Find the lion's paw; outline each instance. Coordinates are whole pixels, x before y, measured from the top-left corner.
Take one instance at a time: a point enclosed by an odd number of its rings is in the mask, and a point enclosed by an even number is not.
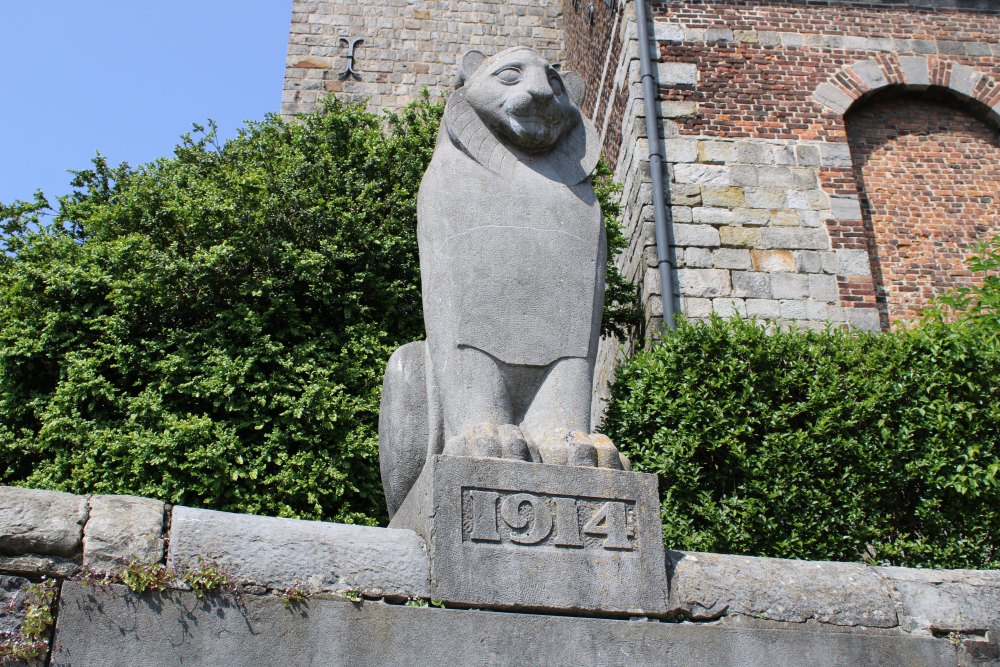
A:
[[[549,464],[631,470],[631,465],[627,458],[619,452],[610,439],[602,434],[571,431],[562,427],[545,432],[539,439],[537,445],[541,461]]]
[[[498,426],[490,424],[483,424],[474,428],[466,435],[453,436],[445,443],[444,454],[455,456],[463,456],[510,459],[526,461],[532,460],[528,444],[522,432],[517,426],[509,424],[502,424]]]

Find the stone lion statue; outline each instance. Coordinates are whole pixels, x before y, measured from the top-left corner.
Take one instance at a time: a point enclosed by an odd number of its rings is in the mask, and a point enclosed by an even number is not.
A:
[[[418,193],[418,234],[426,340],[401,346],[390,358],[385,374],[379,431],[381,470],[390,515],[395,514],[430,454],[494,457],[553,464],[625,468],[629,465],[606,436],[590,432],[591,395],[605,284],[606,239],[600,209],[588,177],[597,163],[599,148],[594,128],[579,111],[585,85],[577,74],[558,71],[532,49],[510,48],[490,57],[472,50],[462,58],[455,91],[448,100],[436,148]]]

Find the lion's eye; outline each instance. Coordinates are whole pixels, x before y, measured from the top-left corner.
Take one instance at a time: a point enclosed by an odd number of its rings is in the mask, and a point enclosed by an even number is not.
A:
[[[510,85],[517,83],[521,78],[521,70],[514,67],[507,67],[495,73],[495,75],[502,83]]]

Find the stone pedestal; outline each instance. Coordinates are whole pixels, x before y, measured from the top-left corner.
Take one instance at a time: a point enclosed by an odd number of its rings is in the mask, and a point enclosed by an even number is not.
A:
[[[389,527],[417,530],[426,540],[431,566],[431,597],[450,604],[484,608],[655,616],[666,613],[666,579],[656,476],[617,470],[536,464],[496,459],[436,456],[429,461]]]

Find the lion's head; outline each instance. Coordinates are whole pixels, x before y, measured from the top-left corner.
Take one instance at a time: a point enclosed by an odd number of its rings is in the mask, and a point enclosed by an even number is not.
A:
[[[445,114],[444,125],[452,141],[472,158],[495,173],[504,174],[517,163],[560,182],[573,184],[585,179],[596,164],[600,146],[594,128],[582,115],[578,106],[582,100],[585,86],[582,78],[573,73],[558,71],[536,52],[526,47],[514,47],[489,57],[478,51],[468,51],[462,59],[456,83],[457,91],[450,97]]]
[[[489,57],[477,51],[470,51],[463,58],[460,80],[465,88],[465,97],[484,123],[507,143],[526,153],[535,153],[548,151],[579,123],[581,117],[572,93],[582,93],[582,81],[576,74],[568,73],[564,77],[537,53],[527,47],[514,47]]]

